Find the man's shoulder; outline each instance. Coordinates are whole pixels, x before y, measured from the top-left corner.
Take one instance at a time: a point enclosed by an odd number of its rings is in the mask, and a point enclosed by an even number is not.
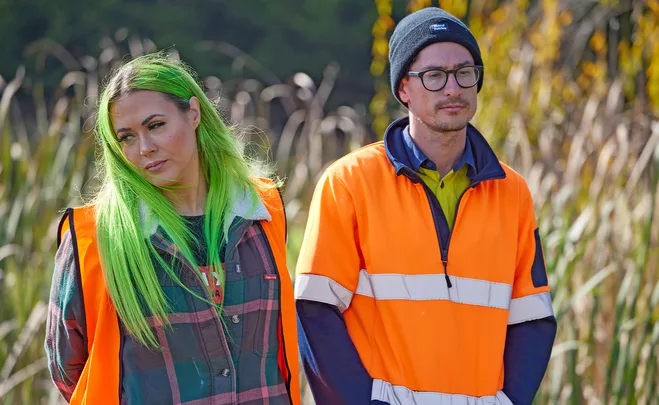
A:
[[[503,162],[499,161],[506,175],[504,182],[510,189],[511,192],[517,192],[521,196],[530,196],[530,190],[526,180],[522,175],[510,166]]]
[[[380,141],[362,147],[340,158],[331,164],[326,170],[325,175],[329,177],[339,177],[345,181],[364,176],[371,177],[377,173],[381,173],[384,171],[393,171],[393,167],[390,162],[386,154],[384,143]]]
[[[498,161],[506,174],[506,179],[508,179],[516,182],[522,180],[520,181],[524,181],[522,175],[510,166],[504,162],[500,160]]]

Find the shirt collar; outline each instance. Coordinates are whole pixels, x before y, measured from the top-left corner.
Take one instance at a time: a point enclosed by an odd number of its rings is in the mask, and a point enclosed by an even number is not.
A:
[[[436,164],[431,159],[427,157],[414,141],[409,132],[409,124],[403,130],[403,139],[405,148],[409,161],[412,165],[412,169],[417,172],[421,172],[421,168],[432,170],[437,170]],[[456,172],[466,165],[467,167],[467,177],[472,178],[475,173],[475,162],[470,140],[467,136],[466,139],[465,150],[453,168],[453,171]]]
[[[225,227],[225,232],[228,232],[230,226],[237,217],[247,220],[258,221],[270,221],[273,219],[257,191],[250,188],[245,185],[240,186],[234,186],[232,190],[232,205],[226,223],[222,225]],[[142,201],[140,201],[139,210],[139,217],[142,229],[146,235],[151,236],[157,232],[159,224],[156,218],[152,215],[148,206]]]

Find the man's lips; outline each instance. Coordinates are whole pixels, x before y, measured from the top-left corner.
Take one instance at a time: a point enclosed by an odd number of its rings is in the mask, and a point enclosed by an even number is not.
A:
[[[456,112],[466,108],[466,105],[462,104],[448,104],[441,107],[439,108],[442,110],[450,112]]]

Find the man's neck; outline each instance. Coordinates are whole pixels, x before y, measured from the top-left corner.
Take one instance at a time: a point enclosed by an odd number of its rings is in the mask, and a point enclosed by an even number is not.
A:
[[[425,155],[434,162],[440,175],[443,177],[452,170],[464,152],[466,140],[466,128],[457,131],[447,132],[438,132],[433,130],[424,124],[418,119],[411,117],[409,126],[410,136]]]

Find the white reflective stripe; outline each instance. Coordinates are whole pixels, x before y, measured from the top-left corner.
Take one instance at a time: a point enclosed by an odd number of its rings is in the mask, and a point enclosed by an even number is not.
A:
[[[457,303],[497,308],[508,309],[512,292],[512,285],[462,277],[449,276],[453,288],[448,288],[444,274],[405,275],[401,274],[370,274],[363,269],[360,273],[356,294],[371,297],[377,300],[447,300]]]
[[[435,392],[429,392],[413,391],[403,386],[394,386],[384,380],[374,379],[373,383],[371,400],[378,400],[393,405],[514,405],[503,391],[497,391],[495,395],[479,397],[457,394],[450,394]]]
[[[353,293],[329,277],[311,274],[302,274],[296,277],[294,294],[296,299],[303,299],[313,301],[321,302],[337,306],[341,312],[345,311],[349,306],[353,296]]]
[[[508,325],[516,324],[547,317],[554,315],[552,304],[551,296],[549,292],[545,292],[514,299],[512,299],[509,314]]]

